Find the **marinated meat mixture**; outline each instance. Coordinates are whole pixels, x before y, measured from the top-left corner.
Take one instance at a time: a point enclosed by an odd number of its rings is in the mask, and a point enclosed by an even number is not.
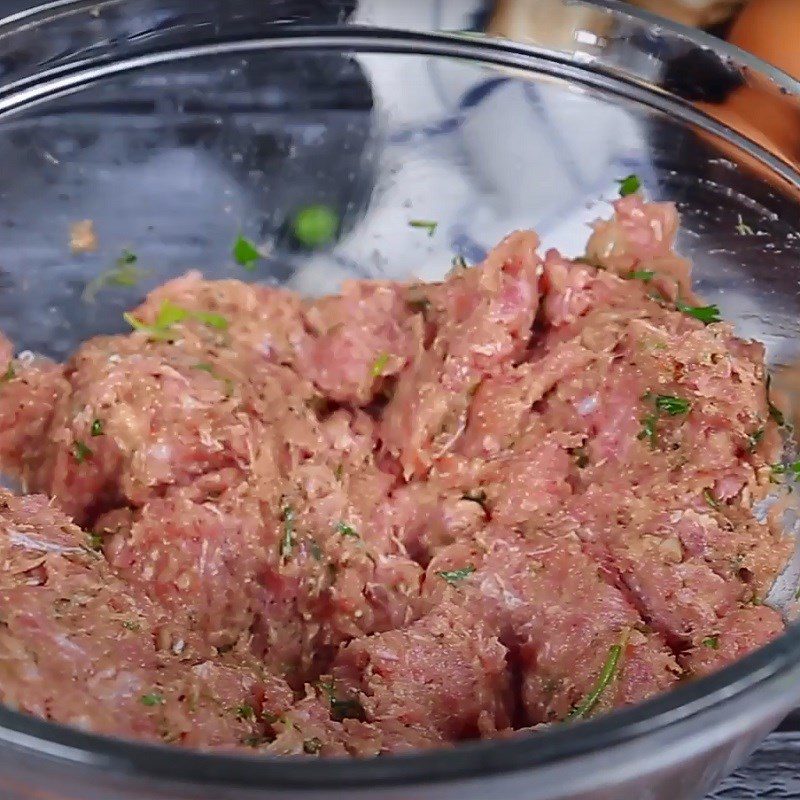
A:
[[[14,353],[5,341],[0,359],[0,466],[32,495],[0,494],[0,700],[17,710],[107,734],[213,749],[248,748],[264,754],[373,755],[494,737],[633,704],[739,658],[782,632],[782,617],[762,602],[789,555],[790,545],[770,520],[758,521],[752,506],[767,494],[782,447],[780,412],[770,403],[761,344],[743,340],[691,293],[689,264],[672,251],[678,218],[671,204],[646,203],[636,194],[617,201],[613,218],[595,223],[584,257],[571,261],[553,250],[540,254],[535,232],[513,232],[477,266],[458,263],[442,283],[351,282],[338,295],[310,301],[284,290],[186,275],[157,289],[127,317],[131,333],[88,340],[65,365]]]

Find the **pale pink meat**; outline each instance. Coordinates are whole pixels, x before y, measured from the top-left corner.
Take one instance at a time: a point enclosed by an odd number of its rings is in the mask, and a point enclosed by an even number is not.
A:
[[[595,223],[584,257],[571,261],[552,249],[540,257],[534,232],[514,232],[474,267],[456,266],[441,283],[349,282],[340,295],[308,301],[289,291],[187,274],[156,289],[128,317],[132,333],[86,341],[64,365],[19,353],[0,337],[0,469],[35,495],[0,494],[0,701],[22,711],[97,732],[193,747],[279,755],[368,757],[519,733],[640,702],[692,677],[719,669],[780,635],[785,621],[765,601],[792,548],[779,526],[780,502],[764,520],[754,514],[755,502],[784,489],[777,474],[783,435],[768,396],[763,345],[738,339],[730,324],[695,318],[688,263],[673,251],[679,221],[673,206],[632,196],[616,201],[613,218]]]

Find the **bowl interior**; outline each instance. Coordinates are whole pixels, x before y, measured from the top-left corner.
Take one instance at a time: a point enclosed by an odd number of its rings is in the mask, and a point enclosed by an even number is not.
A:
[[[523,56],[492,53],[478,42],[435,39],[410,42],[366,29],[353,36],[282,37],[201,44],[123,63],[104,61],[72,67],[68,81],[41,82],[34,97],[12,92],[0,97],[0,327],[19,347],[62,359],[88,336],[127,330],[122,315],[150,288],[191,268],[211,277],[280,283],[312,295],[336,290],[345,278],[439,279],[457,254],[474,263],[511,228],[534,227],[547,245],[578,255],[594,218],[608,214],[621,178],[636,172],[651,197],[676,201],[684,217],[679,249],[694,262],[698,291],[735,323],[740,334],[764,341],[771,365],[792,367],[800,358],[800,191],[762,150],[701,121],[685,101],[647,92],[621,77],[558,60],[524,63]],[[325,205],[336,217],[337,233],[318,247],[307,248],[294,233],[297,213],[309,205]],[[600,62],[634,51],[646,57],[653,42],[608,35],[592,57]],[[251,272],[235,263],[231,247],[240,233],[259,243],[267,255]],[[70,228],[81,220],[91,220],[98,246],[91,253],[70,250]],[[118,285],[112,277],[125,250],[137,256],[134,285]],[[145,31],[158,25],[157,18],[136,23]]]
[[[748,152],[665,109],[626,95],[624,84],[592,85],[573,78],[490,63],[477,53],[462,56],[395,52],[379,36],[358,46],[315,47],[302,41],[287,46],[207,47],[186,57],[137,63],[133,69],[97,69],[28,103],[5,102],[0,124],[0,156],[6,166],[0,177],[0,307],[3,329],[19,347],[62,358],[89,335],[124,330],[122,313],[159,282],[195,267],[209,276],[282,283],[307,293],[334,291],[346,277],[439,278],[458,254],[473,262],[510,229],[533,226],[548,245],[579,253],[592,219],[609,213],[619,177],[636,172],[653,198],[675,200],[684,216],[680,250],[694,261],[699,290],[737,324],[741,334],[765,341],[771,363],[791,363],[799,353],[800,199],[789,184],[774,177]],[[292,226],[299,210],[316,203],[331,208],[340,225],[334,239],[311,251],[296,240]],[[249,272],[236,264],[230,250],[239,232],[260,243],[270,255]],[[135,286],[91,283],[114,267],[124,249],[138,256]],[[91,220],[98,241],[95,252],[70,252],[70,228],[79,220]],[[436,229],[413,226],[413,221],[436,222]]]

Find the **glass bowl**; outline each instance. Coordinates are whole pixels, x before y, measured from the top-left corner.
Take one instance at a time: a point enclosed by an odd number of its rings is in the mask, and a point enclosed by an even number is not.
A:
[[[344,277],[440,277],[456,254],[473,261],[514,226],[537,227],[545,243],[577,254],[590,220],[607,212],[618,179],[635,171],[653,197],[675,200],[684,215],[680,249],[694,260],[698,290],[746,335],[766,341],[770,363],[790,377],[800,354],[800,175],[800,85],[734,48],[611,1],[547,0],[549,22],[526,27],[529,40],[516,42],[477,34],[485,30],[508,34],[506,19],[478,0],[305,0],[63,0],[0,20],[0,327],[21,347],[61,358],[89,335],[125,330],[122,314],[150,287],[192,267],[212,276],[276,282],[310,293],[334,290]],[[182,800],[352,796],[375,798],[683,799],[699,797],[746,755],[800,698],[800,632],[793,624],[782,638],[715,676],[692,683],[642,705],[589,721],[507,741],[467,744],[453,750],[362,761],[271,759],[200,754],[97,737],[0,709],[0,783],[5,800]],[[338,233],[311,249],[297,238],[296,213],[315,203],[335,210]],[[252,274],[235,265],[230,246],[240,232],[262,243],[271,253]],[[97,282],[126,250],[136,252],[144,280],[130,287]],[[80,220],[91,220],[98,247],[93,252],[70,252],[70,229]],[[772,599],[785,606],[794,591],[792,569]],[[437,222],[434,232],[408,224],[414,220]]]

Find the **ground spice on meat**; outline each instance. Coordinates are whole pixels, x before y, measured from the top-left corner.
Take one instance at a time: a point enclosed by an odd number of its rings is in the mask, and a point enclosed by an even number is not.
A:
[[[691,294],[689,264],[672,250],[678,222],[674,207],[632,194],[617,201],[613,218],[596,223],[583,258],[572,261],[552,250],[540,255],[534,232],[514,232],[475,267],[458,266],[439,284],[351,282],[336,296],[309,301],[284,290],[188,275],[161,286],[128,315],[132,333],[88,340],[64,366],[29,357],[13,359],[8,341],[0,349],[0,469],[35,495],[0,494],[0,700],[15,709],[98,732],[195,747],[283,754],[368,756],[510,734],[639,702],[687,678],[720,668],[780,634],[784,622],[762,601],[788,558],[791,542],[753,514],[754,503],[775,488],[781,421],[768,401],[763,346],[736,338],[730,325]]]

